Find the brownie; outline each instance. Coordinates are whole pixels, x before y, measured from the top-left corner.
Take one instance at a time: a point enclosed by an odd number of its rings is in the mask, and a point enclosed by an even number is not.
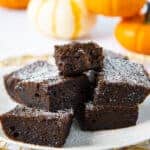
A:
[[[23,68],[16,71],[4,77],[5,81],[5,85],[8,92],[11,97],[17,102],[25,105],[29,107],[33,107],[46,110],[49,111],[54,111],[72,108],[72,107],[75,108],[79,101],[84,101],[86,98],[86,94],[90,88],[90,83],[88,78],[86,75],[82,75],[74,77],[64,77],[59,75],[58,71],[56,66],[51,66],[48,62],[44,61],[38,61],[34,63],[29,65],[28,65]]]
[[[95,106],[92,102],[89,102],[84,105],[80,105],[77,112],[76,113],[76,117],[80,126],[82,130],[87,130],[91,131],[98,130],[115,129],[127,127],[135,125],[138,118],[138,106],[124,106],[118,105],[114,106],[110,105],[99,105]]]
[[[142,103],[147,96],[149,95],[150,91],[150,80],[147,73],[142,65],[131,62],[125,59],[105,57],[103,65],[103,70],[99,73],[97,87],[95,88],[94,99],[94,101],[93,99],[95,105],[136,105]]]
[[[72,121],[73,116],[73,112],[70,108],[70,110],[63,111],[59,111],[55,113],[39,110],[22,106],[17,106],[16,108],[0,117],[2,127],[5,133],[9,138],[17,141],[21,141],[26,143],[42,145],[48,146],[59,147],[63,146],[67,137],[68,136]]]
[[[91,42],[85,43],[74,42],[74,43],[63,45],[59,45],[55,46],[55,57],[56,63],[59,69],[60,73],[61,74],[65,76],[73,76],[78,75],[86,71],[91,70],[100,70],[102,67],[103,56],[103,52],[102,47],[101,47],[95,43]]]

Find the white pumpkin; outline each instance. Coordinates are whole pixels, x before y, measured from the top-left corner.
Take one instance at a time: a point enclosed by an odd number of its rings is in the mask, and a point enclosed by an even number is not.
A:
[[[29,16],[32,22],[36,25],[37,29],[50,36],[61,38],[69,39],[73,39],[84,36],[88,33],[89,33],[96,21],[96,16],[88,11],[85,5],[84,0],[31,0],[29,4],[28,11]]]

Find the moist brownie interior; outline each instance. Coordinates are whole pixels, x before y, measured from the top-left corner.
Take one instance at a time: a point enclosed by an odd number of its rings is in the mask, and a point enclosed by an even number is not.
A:
[[[9,74],[5,76],[4,77],[5,86],[8,93],[12,98],[17,100],[18,101],[19,101],[19,97],[17,97],[15,90],[15,85],[16,87],[17,83],[23,80],[33,80],[33,79],[37,81],[46,80],[50,78],[51,81],[54,82],[59,80],[59,77],[57,77],[58,71],[55,66],[53,66],[48,63],[44,61],[38,61],[34,63],[33,63],[22,68]],[[55,79],[52,78],[54,75]],[[53,72],[53,76],[51,75]],[[54,70],[56,71],[53,71]]]
[[[136,125],[136,122],[138,118],[138,106],[128,106],[118,105],[114,106],[110,105],[93,105],[93,102],[88,102],[90,103],[83,104],[79,106],[77,111],[76,113],[76,117],[82,130],[86,130],[93,131],[98,130],[113,129],[122,128],[131,126]]]
[[[101,48],[98,44],[91,42],[87,43],[83,43],[75,42],[74,43],[63,45],[59,45],[55,46],[55,57],[56,63],[58,67],[61,74],[67,76],[71,76],[78,75],[84,72],[92,69],[93,70],[100,70],[102,67],[103,53],[102,46]]]
[[[26,143],[43,145],[59,147],[63,146],[67,137],[68,136],[72,121],[73,116],[73,112],[70,108],[70,110],[63,111],[59,111],[55,113],[49,112],[44,111],[31,108],[29,108],[22,106],[17,106],[15,109],[5,114],[0,117],[2,125],[2,127],[7,136],[13,140],[22,141]]]
[[[29,107],[34,107],[50,111],[54,111],[66,109],[74,107],[78,104],[79,101],[83,101],[86,100],[86,94],[90,89],[90,85],[88,77],[86,75],[82,75],[74,77],[64,77],[59,75],[58,71],[56,66],[51,66],[48,62],[44,61],[38,61],[19,70],[14,72],[9,75],[5,76],[5,82],[6,88],[9,94],[13,97],[16,102],[23,104]]]

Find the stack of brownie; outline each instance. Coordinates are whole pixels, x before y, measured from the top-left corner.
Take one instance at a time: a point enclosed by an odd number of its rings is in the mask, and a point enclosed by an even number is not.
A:
[[[82,43],[75,43],[71,45],[57,46],[55,47],[56,51],[55,52],[56,63],[60,71],[60,73],[66,76],[72,76],[79,75],[84,72],[90,70],[94,70],[96,75],[93,83],[91,87],[92,89],[90,93],[92,95],[88,97],[85,103],[81,103],[75,111],[76,113],[76,117],[82,130],[94,130],[113,129],[126,127],[130,126],[135,125],[138,117],[138,105],[144,101],[149,94],[150,90],[150,81],[147,74],[142,65],[131,62],[125,57],[114,54],[103,50],[99,45],[92,43],[80,44]]]
[[[19,105],[13,110],[5,114],[0,117],[3,129],[7,136],[15,140],[22,141],[27,143],[45,145],[59,147],[63,145],[69,133],[73,117],[77,119],[82,130],[91,130],[114,129],[135,125],[138,117],[138,107],[150,93],[150,80],[142,65],[131,62],[124,57],[105,51],[97,44],[90,42],[88,43],[73,43],[59,46],[55,46],[55,54],[56,66],[53,66],[45,61],[38,61],[30,65],[28,65],[4,77],[6,89],[11,98],[21,105]]]
[[[127,60],[118,58],[118,59],[108,57],[103,59],[103,69],[98,73],[97,78],[97,83],[94,90],[92,100],[82,105],[78,111],[77,119],[78,119],[80,125],[83,130],[91,130],[112,129],[121,128],[130,126],[135,125],[138,117],[138,105],[143,102],[146,97],[149,93],[150,87],[150,83],[149,79],[142,66],[134,63],[132,63]]]
[[[59,72],[56,66],[51,66],[48,62],[44,61],[38,61],[34,63],[26,66],[4,77],[5,86],[7,91],[11,98],[21,105],[18,106],[13,110],[1,116],[1,120],[2,126],[7,136],[15,140],[22,141],[27,143],[60,147],[64,144],[69,132],[74,114],[74,110],[77,106],[79,102],[84,101],[86,97],[85,93],[89,92],[90,84],[87,75],[82,75],[74,77],[66,77],[59,75]]]

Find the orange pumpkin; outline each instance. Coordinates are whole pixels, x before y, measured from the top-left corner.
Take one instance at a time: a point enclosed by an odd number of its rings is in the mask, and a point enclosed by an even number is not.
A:
[[[108,16],[118,16],[127,17],[136,15],[140,10],[143,6],[145,4],[146,0],[85,0],[85,2],[89,10],[95,13],[102,14]]]
[[[132,51],[139,53],[150,55],[150,20],[150,4],[149,6],[149,10],[147,14],[145,15],[139,15],[132,18],[124,19],[117,25],[115,32],[116,39],[126,48]]]
[[[27,7],[29,0],[0,0],[0,6],[10,8],[19,9],[23,9]]]

